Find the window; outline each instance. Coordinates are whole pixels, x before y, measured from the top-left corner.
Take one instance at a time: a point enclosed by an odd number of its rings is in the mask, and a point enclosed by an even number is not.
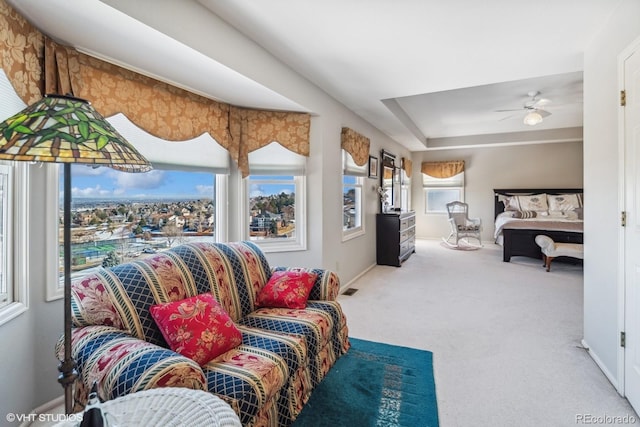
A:
[[[93,168],[78,164],[72,165],[72,214],[71,251],[72,279],[76,279],[100,267],[107,267],[137,259],[148,257],[157,252],[184,242],[199,240],[216,241],[226,238],[226,213],[216,201],[220,197],[226,197],[226,175],[228,171],[228,153],[207,134],[189,141],[171,142],[154,137],[135,126],[122,114],[108,119],[120,133],[136,147],[153,165],[154,169],[146,173],[125,173],[107,167]],[[50,233],[48,270],[53,275],[47,290],[47,300],[62,298],[63,273],[62,196],[63,168],[51,164],[49,185],[58,187],[48,189],[47,194],[56,194],[47,201],[53,220],[49,227],[57,231]]]
[[[464,171],[450,178],[434,178],[423,173],[423,184],[425,195],[425,213],[431,214],[434,213],[446,213],[446,204],[453,201],[464,201]]]
[[[301,250],[306,249],[306,215],[305,210],[306,202],[305,198],[306,180],[304,174],[306,158],[288,150],[275,141],[266,146],[249,154],[249,163],[252,174],[246,179],[246,207],[245,211],[247,220],[245,227],[246,238],[254,242],[267,252]]]
[[[304,203],[298,198],[304,186],[304,177],[286,176],[253,175],[248,178],[249,216],[248,235],[250,240],[262,245],[270,245],[272,250],[278,247],[283,250],[285,247],[294,248],[299,248],[299,231],[297,227],[298,218],[297,209]]]
[[[343,239],[350,239],[358,236],[364,234],[363,215],[363,184],[364,178],[367,174],[367,164],[360,166],[356,165],[351,155],[346,151],[342,149],[343,157],[343,182],[342,205],[343,229]]]
[[[28,164],[21,162],[1,162],[0,167],[0,325],[13,318],[27,309],[27,275],[26,262],[28,258],[27,249],[27,182]]]
[[[72,165],[71,252],[72,279],[78,278],[100,267],[109,267],[125,262],[146,257],[157,252],[188,241],[213,240],[215,235],[215,175],[211,173],[160,169],[155,169],[147,173],[135,174],[117,171],[107,167],[94,169],[81,165]],[[63,278],[63,248],[62,199],[59,204],[59,265],[59,284]],[[60,193],[62,197],[63,170],[60,166]]]
[[[1,161],[0,166],[0,324],[7,322],[28,309],[27,285],[28,281],[27,259],[29,259],[27,250],[28,234],[27,224],[29,223],[27,202],[29,197],[28,184],[29,163],[23,162],[9,162]],[[0,68],[0,119],[8,118],[26,107],[24,103],[17,95],[4,73]]]
[[[13,300],[13,290],[8,282],[8,273],[10,270],[10,257],[11,251],[7,244],[11,241],[11,233],[9,228],[11,223],[9,219],[11,206],[9,203],[9,198],[11,182],[10,177],[11,168],[7,165],[0,165],[0,308]]]
[[[411,180],[404,169],[401,169],[401,184],[400,188],[401,194],[401,210],[405,212],[409,212],[412,205],[411,200]]]
[[[363,178],[349,175],[343,175],[343,231],[346,237],[351,233],[356,232],[362,229],[362,215],[361,211],[362,207],[362,184]]]

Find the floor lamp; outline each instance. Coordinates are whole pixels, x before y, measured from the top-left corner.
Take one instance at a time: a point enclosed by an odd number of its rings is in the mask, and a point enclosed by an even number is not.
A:
[[[64,388],[65,400],[65,413],[70,414],[73,409],[73,384],[77,376],[76,366],[71,353],[71,163],[77,163],[97,166],[106,166],[126,172],[145,172],[151,169],[149,162],[140,154],[85,100],[68,96],[54,95],[46,95],[41,100],[6,120],[0,124],[0,160],[64,163],[64,209],[63,213],[64,273],[64,357],[59,366],[60,374],[58,380]]]

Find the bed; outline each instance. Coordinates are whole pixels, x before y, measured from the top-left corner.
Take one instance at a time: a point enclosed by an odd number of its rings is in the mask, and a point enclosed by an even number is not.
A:
[[[535,236],[541,234],[551,237],[555,242],[570,243],[583,243],[583,221],[582,217],[583,201],[583,190],[574,188],[561,189],[494,189],[495,230],[494,234],[495,242],[503,246],[503,262],[509,262],[512,256],[523,256],[541,259],[542,255],[540,247],[535,243]]]

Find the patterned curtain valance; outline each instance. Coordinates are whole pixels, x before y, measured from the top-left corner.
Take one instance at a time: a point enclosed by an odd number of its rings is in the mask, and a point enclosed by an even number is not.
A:
[[[310,151],[309,137],[310,133],[310,115],[306,113],[280,112],[248,109],[231,106],[230,131],[233,141],[242,141],[238,146],[238,166],[244,178],[250,174],[248,158],[249,153],[266,146],[275,141],[292,152],[309,157]]]
[[[343,127],[341,133],[341,148],[348,152],[352,157],[357,166],[362,166],[367,164],[369,158],[370,140],[366,137],[347,127]]]
[[[410,178],[412,173],[412,162],[411,160],[407,158],[403,158],[402,163],[402,168],[405,172],[406,176]]]
[[[48,38],[45,45],[45,63],[46,93],[70,94],[88,100],[103,116],[108,117],[121,113],[138,126],[154,136],[171,141],[180,141],[194,138],[207,132],[222,146],[229,149],[230,140],[228,132],[229,105],[214,101],[84,54],[72,48],[57,44]]]
[[[16,92],[25,104],[30,105],[41,99],[44,93],[44,89],[42,69],[44,37],[42,33],[32,26],[18,13],[3,0],[0,0],[0,68],[4,71]]]
[[[237,107],[214,101],[100,60],[48,41],[46,46],[47,65],[51,64],[52,72],[47,67],[47,91],[71,92],[76,96],[89,100],[105,116],[122,113],[144,130],[157,137],[171,141],[191,139],[205,132],[209,133],[219,144],[227,149],[244,177],[249,175],[248,154],[275,141],[291,151],[304,156],[309,156],[310,115],[306,113],[265,111]]]
[[[427,162],[423,162],[421,169],[422,173],[430,176],[434,178],[449,178],[459,174],[464,171],[464,164],[465,164],[463,160],[457,160],[455,161]]]

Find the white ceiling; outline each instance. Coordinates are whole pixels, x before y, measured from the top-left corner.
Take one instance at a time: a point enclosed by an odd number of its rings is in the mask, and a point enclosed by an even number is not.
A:
[[[8,0],[44,33],[82,50],[212,98],[239,105],[284,110],[309,111],[304,106],[210,58],[200,50],[157,31],[160,22],[189,31],[191,24],[203,21],[207,8],[339,101],[410,150],[532,140],[539,142],[580,139],[579,129],[582,125],[582,55],[586,46],[618,4],[620,0],[461,0],[453,1],[431,0],[334,0],[312,1],[288,0],[136,0]],[[529,91],[540,91],[542,97],[553,101],[544,108],[552,114],[534,128],[523,124],[524,111],[511,113],[494,110],[523,108]]]

